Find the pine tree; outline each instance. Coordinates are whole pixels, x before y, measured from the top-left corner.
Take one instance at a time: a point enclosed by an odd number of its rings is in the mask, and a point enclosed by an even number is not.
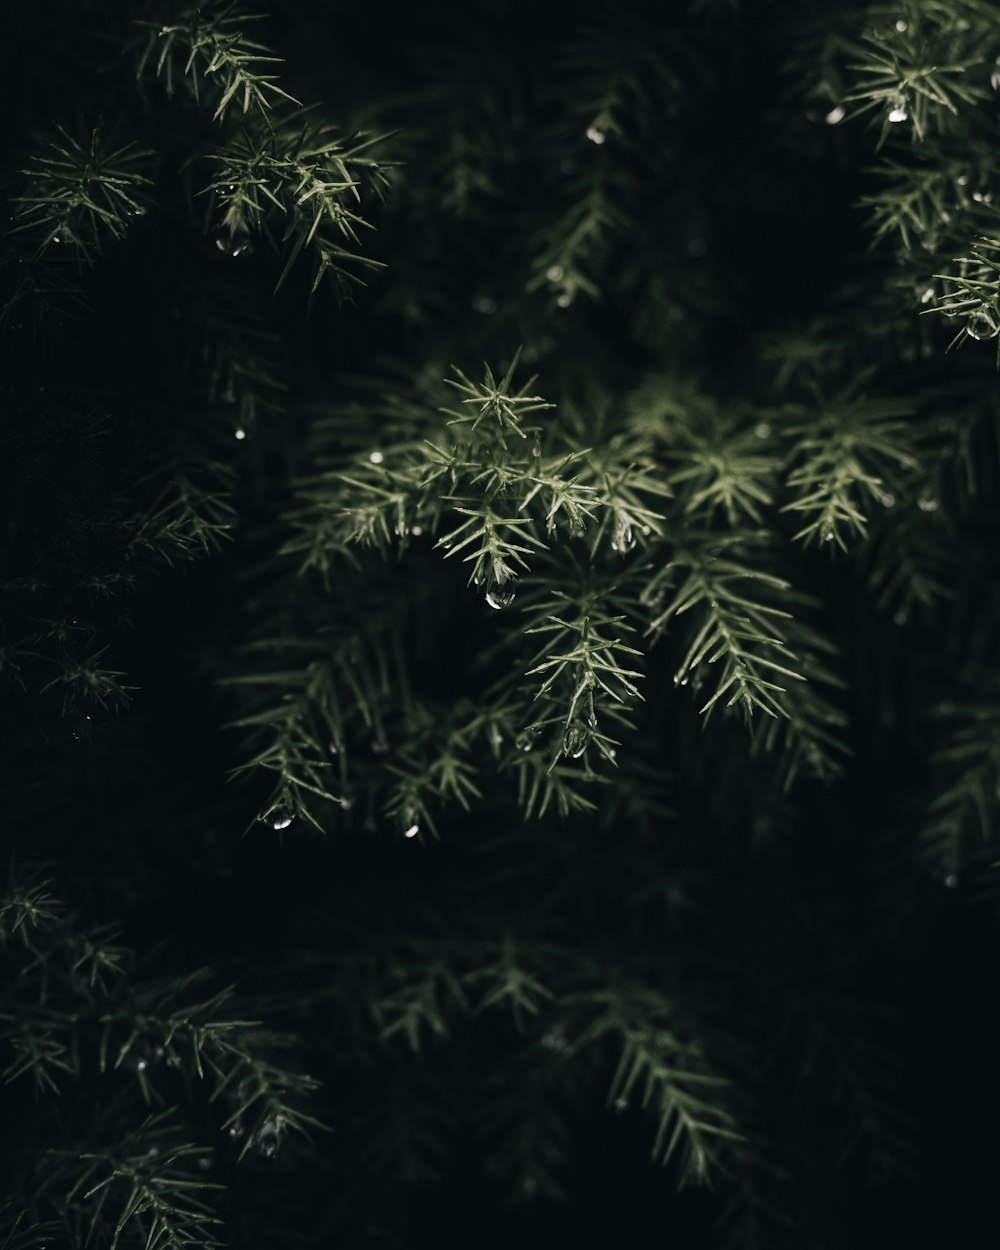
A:
[[[119,6],[49,0],[5,14],[0,309],[5,399],[0,434],[0,647],[7,841],[0,880],[0,1247],[419,1246],[654,1242],[734,1248],[879,1246],[914,1235],[997,1232],[987,1159],[972,1153],[973,1129],[996,1090],[983,978],[995,953],[1000,740],[997,520],[1000,336],[999,6],[986,0],[898,0],[893,5],[588,3],[569,9],[483,1],[459,11],[272,3],[266,17],[224,0],[139,0]]]

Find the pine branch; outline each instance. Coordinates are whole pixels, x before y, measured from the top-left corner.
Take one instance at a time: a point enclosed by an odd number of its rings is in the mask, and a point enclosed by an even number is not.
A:
[[[939,713],[939,721],[948,734],[931,756],[934,772],[938,780],[920,829],[921,848],[924,855],[946,875],[955,874],[978,852],[994,844],[1000,784],[1000,703],[964,700],[959,704],[946,705]],[[989,692],[995,689],[995,680],[989,675],[980,681]]]
[[[869,379],[864,375],[839,394],[825,400],[816,389],[813,409],[791,405],[787,411],[793,422],[787,431],[794,441],[789,458],[792,466],[786,482],[794,497],[782,510],[801,514],[806,523],[793,537],[807,544],[814,542],[833,543],[845,551],[849,537],[866,537],[868,520],[863,508],[866,502],[881,501],[900,473],[913,473],[918,467],[903,420],[910,412],[910,406],[902,401],[870,398],[856,392]]]
[[[316,266],[311,288],[313,294],[328,275],[340,293],[359,280],[354,267],[380,268],[380,263],[359,253],[359,231],[370,225],[352,206],[361,206],[363,194],[380,198],[387,184],[383,166],[366,153],[380,139],[358,135],[346,140],[339,138],[332,127],[304,115],[295,115],[277,125],[247,126],[211,158],[221,169],[203,193],[211,194],[219,249],[235,258],[246,251],[254,234],[264,234],[285,257],[275,290],[282,286],[299,257],[309,248],[314,253]]]
[[[786,714],[782,699],[787,687],[780,682],[805,681],[804,675],[788,666],[797,659],[786,644],[784,622],[791,620],[791,614],[767,601],[766,592],[787,592],[788,582],[745,564],[746,538],[738,534],[708,540],[686,552],[679,552],[651,578],[646,596],[652,604],[679,575],[684,578],[667,607],[653,614],[648,630],[655,637],[662,633],[674,617],[696,608],[700,624],[673,681],[681,686],[704,666],[721,662],[714,693],[701,710],[706,713],[727,694],[726,707],[737,706],[748,721],[756,710],[774,718]]]
[[[65,1199],[70,1208],[86,1203],[89,1209],[88,1242],[100,1230],[106,1235],[110,1230],[109,1250],[134,1240],[146,1250],[164,1250],[169,1246],[209,1247],[223,1245],[215,1232],[222,1223],[206,1198],[222,1187],[197,1175],[195,1158],[205,1153],[202,1147],[184,1142],[178,1126],[172,1123],[170,1110],[148,1117],[140,1126],[112,1145],[78,1155],[62,1154],[63,1172],[77,1177]]]
[[[151,179],[146,175],[153,154],[132,141],[120,142],[111,128],[102,126],[75,131],[56,125],[54,134],[21,172],[24,180],[23,190],[12,199],[15,215],[11,238],[23,238],[33,248],[35,261],[63,248],[80,263],[93,264],[108,244],[124,239],[134,219],[149,212]]]
[[[650,1111],[658,1127],[652,1153],[664,1165],[677,1160],[682,1182],[707,1180],[714,1174],[725,1174],[727,1148],[742,1138],[725,1107],[726,1081],[709,1070],[699,1045],[674,1031],[675,1014],[668,999],[652,990],[625,985],[579,995],[579,1004],[595,1013],[590,1023],[573,1044],[575,1051],[598,1039],[613,1038],[621,1052],[608,1097],[609,1105],[638,1095],[643,1108]]]
[[[245,115],[255,108],[265,117],[280,100],[298,103],[277,84],[277,77],[264,68],[280,62],[263,44],[247,38],[242,31],[242,25],[259,19],[240,11],[235,4],[220,0],[198,0],[172,12],[168,24],[147,20],[136,22],[137,27],[147,32],[138,55],[138,73],[140,77],[149,69],[164,81],[168,95],[173,95],[179,84],[186,86],[197,103],[204,96],[209,107],[214,107],[213,120],[222,120],[230,108],[238,106]]]

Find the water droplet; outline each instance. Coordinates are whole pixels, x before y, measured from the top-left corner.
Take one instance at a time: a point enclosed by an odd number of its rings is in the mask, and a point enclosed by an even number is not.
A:
[[[285,809],[280,807],[275,809],[270,814],[269,819],[273,829],[279,831],[289,827],[293,820],[293,816]]]
[[[617,1112],[621,1112],[627,1109],[629,1105],[628,1100],[622,1096],[614,1100],[614,1107]]]
[[[136,1061],[136,1070],[141,1073],[147,1070],[149,1066],[148,1062],[145,1058],[141,1058]]]
[[[990,80],[991,87],[996,91],[1000,91],[1000,59],[999,57],[991,73]]]
[[[197,1161],[197,1165],[201,1170],[206,1171],[210,1170],[213,1166],[213,1162],[210,1156],[201,1156]]]
[[[424,531],[422,526],[418,524],[412,526],[410,531],[413,536],[418,537],[422,535]]]
[[[683,676],[679,673],[674,676],[673,682],[675,686],[685,686],[689,684],[689,678],[688,674]]]
[[[237,441],[244,441],[247,437],[247,432],[244,427],[240,426],[234,430],[234,436]]]
[[[557,1023],[542,1036],[541,1041],[543,1048],[555,1053],[560,1053],[566,1050],[568,1046],[568,1039],[565,1034],[565,1030],[561,1023]]]
[[[371,749],[374,754],[380,755],[384,755],[388,753],[390,749],[389,744],[384,738],[379,737],[373,740],[371,744]]]
[[[138,217],[142,217],[146,216],[148,211],[146,207],[139,205],[137,205],[127,210],[129,216]]]
[[[513,601],[515,597],[515,589],[511,586],[494,586],[486,593],[485,598],[486,603],[491,607],[498,610],[508,607]]]
[[[895,505],[896,500],[895,496],[891,493],[885,493],[880,498],[880,502],[885,508],[890,508]]]
[[[953,873],[950,873],[945,876],[944,881],[945,886],[950,889],[958,888],[959,880],[957,874]]]
[[[568,308],[572,302],[572,296],[567,292],[565,291],[560,293],[556,300],[557,305],[561,308]]]
[[[369,458],[370,463],[378,465],[384,462],[384,455],[381,451],[375,450],[370,453],[368,458]]]
[[[258,1151],[264,1158],[273,1159],[277,1152],[279,1141],[278,1125],[272,1121],[267,1121],[262,1125],[255,1138],[255,1144]]]
[[[900,609],[893,615],[893,622],[898,626],[904,626],[908,620],[908,614],[905,609]]]
[[[348,811],[352,809],[353,805],[353,801],[347,797],[341,797],[337,802],[342,811]]]
[[[586,132],[587,139],[596,144],[600,145],[604,143],[607,135],[595,125],[591,125]]]
[[[234,258],[249,252],[251,247],[249,230],[241,223],[237,223],[229,228],[227,232],[216,237],[216,245],[219,250]]]
[[[930,513],[936,511],[939,505],[937,499],[930,495],[925,493],[918,498],[917,503],[918,509],[923,512]]]
[[[888,121],[894,124],[905,122],[908,118],[908,114],[906,98],[901,93],[893,97],[892,106],[888,115]]]
[[[541,726],[533,725],[527,727],[519,733],[515,740],[515,747],[519,750],[525,752],[530,752],[533,748],[542,731]]]
[[[626,515],[622,514],[616,518],[615,527],[611,542],[612,549],[623,554],[633,549],[637,545],[630,520]]]
[[[243,1136],[244,1130],[241,1124],[237,1122],[230,1127],[228,1131],[230,1138],[235,1140]]]
[[[407,828],[404,833],[404,837],[409,839],[417,836],[419,832],[419,827],[417,824],[413,824]]]
[[[843,106],[838,105],[829,111],[826,115],[825,120],[828,125],[836,125],[840,123],[846,115],[846,111]]]
[[[908,25],[906,21],[902,19],[896,21],[895,26],[896,32],[903,33],[908,29]]]
[[[832,530],[826,530],[823,535],[823,541],[828,543],[834,541],[834,534]]]
[[[478,295],[472,299],[472,308],[478,313],[482,315],[490,315],[497,311],[497,302],[492,296],[486,295]]]
[[[990,204],[993,198],[991,192],[985,192],[977,191],[972,193],[972,198],[976,203]]]
[[[549,267],[546,272],[546,278],[553,283],[558,283],[564,278],[564,268],[560,265],[556,264]]]
[[[643,587],[639,597],[642,606],[653,609],[658,609],[662,603],[664,596],[664,592],[661,586],[657,582],[652,582]]]
[[[590,735],[585,727],[578,722],[573,722],[564,731],[562,747],[563,753],[573,758],[578,758],[583,755],[588,744]]]
[[[920,302],[925,305],[931,302],[935,298],[936,292],[932,286],[928,286],[921,294],[920,298]]]
[[[340,747],[336,741],[331,741],[329,745],[329,750],[330,754],[335,756],[340,753]]]
[[[992,308],[984,305],[970,317],[966,324],[966,335],[978,341],[991,339],[1000,334],[1000,321]]]
[[[760,422],[755,426],[754,433],[757,438],[763,440],[768,438],[771,433],[771,428],[769,424],[765,422]]]

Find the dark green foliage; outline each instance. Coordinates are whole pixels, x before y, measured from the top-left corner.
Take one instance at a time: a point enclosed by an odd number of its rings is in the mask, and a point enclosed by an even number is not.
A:
[[[995,948],[1000,747],[997,521],[1000,270],[996,206],[1000,9],[984,0],[900,0],[896,5],[586,4],[574,11],[484,0],[461,11],[279,3],[264,17],[225,3],[95,5],[49,0],[8,18],[0,294],[4,403],[0,432],[0,647],[7,863],[0,894],[0,1247],[408,1246],[606,1243],[841,1248],[956,1236],[955,1214],[989,1191],[953,1152],[991,1096],[994,1037],[975,1013]]]

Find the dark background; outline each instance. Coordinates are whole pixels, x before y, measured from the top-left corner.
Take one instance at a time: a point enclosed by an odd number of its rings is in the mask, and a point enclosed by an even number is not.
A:
[[[419,897],[444,903],[476,880],[475,839],[492,828],[490,815],[443,825],[441,842],[403,859],[398,843],[356,831],[320,838],[300,833],[282,840],[252,819],[265,790],[225,781],[242,757],[239,736],[221,727],[235,713],[230,695],[216,684],[244,630],[246,575],[295,457],[296,415],[339,377],[389,354],[419,358],[423,341],[464,361],[477,360],[490,333],[450,309],[420,332],[379,308],[399,252],[423,246],[406,217],[388,208],[372,247],[391,267],[347,309],[320,300],[307,320],[294,282],[271,308],[295,380],[285,427],[264,432],[241,466],[234,543],[199,564],[146,576],[97,620],[136,694],[128,711],[83,724],[31,690],[10,690],[3,705],[6,842],[15,858],[48,860],[64,892],[98,918],[116,919],[155,972],[207,962],[249,991],[274,988],[275,955],[325,941],[325,914],[364,920]],[[863,696],[854,708],[855,759],[835,790],[804,782],[797,833],[752,848],[722,827],[705,829],[705,805],[695,786],[678,785],[679,826],[703,832],[692,854],[703,879],[698,901],[707,911],[701,941],[779,967],[787,960],[886,1011],[870,1022],[898,1077],[897,1105],[912,1119],[913,1174],[870,1187],[853,1165],[831,1171],[825,1145],[838,1133],[838,1110],[802,1091],[793,1045],[774,1085],[772,1131],[801,1166],[791,1195],[798,1247],[874,1247],[901,1241],[947,1242],[997,1233],[993,1147],[982,1144],[998,1094],[991,1011],[996,926],[968,893],[920,877],[906,858],[906,811],[920,761],[905,716],[886,726]],[[803,153],[798,102],[788,103],[779,22],[771,6],[746,6],[742,18],[721,4],[690,24],[718,72],[716,85],[686,117],[678,160],[702,196],[713,246],[710,263],[726,292],[706,318],[695,349],[722,393],[738,393],[761,332],[794,316],[808,318],[845,299],[842,276],[874,266],[856,201],[866,186],[863,133]],[[154,283],[162,249],[187,246],[167,214],[105,271],[88,323],[4,346],[7,401],[0,478],[9,563],[77,561],[80,547],[62,542],[96,500],[130,489],[139,398],[162,383],[148,367],[164,319]],[[705,1244],[719,1208],[712,1194],[672,1194],[674,1177],[649,1162],[645,1126],[601,1112],[601,1091],[578,1113],[566,1202],[510,1211],[473,1150],[458,1148],[439,1189],[414,1193],[373,1180],[356,1161],[349,1131],[334,1132],[320,1174],[274,1172],[275,1208],[306,1230],[337,1212],[338,1236],[401,1247],[584,1244]],[[289,89],[351,118],[378,102],[383,125],[407,127],[408,113],[382,101],[427,82],[420,49],[444,47],[469,59],[492,57],[523,77],[529,102],[568,19],[582,20],[585,8],[493,2],[459,6],[274,4],[260,35],[286,58]],[[4,14],[3,122],[11,153],[21,151],[35,127],[68,110],[119,107],[126,88],[95,89],[90,54],[116,26],[115,5],[35,3]],[[25,398],[30,388],[109,395],[109,420],[90,474],[80,474],[76,442],[42,439]],[[502,280],[503,213],[424,242],[458,310],[472,281]],[[581,314],[619,375],[651,365],[612,306]],[[0,1176],[18,1155],[32,1108],[12,1095],[0,1152]],[[847,578],[832,631],[850,652],[863,604]],[[504,1043],[483,1030],[467,1042],[480,1066]],[[656,727],[668,759],[691,725]],[[457,672],[453,648],[443,648],[429,681]],[[170,371],[171,342],[163,338],[163,371]],[[327,1092],[335,1116],[342,1089]]]

